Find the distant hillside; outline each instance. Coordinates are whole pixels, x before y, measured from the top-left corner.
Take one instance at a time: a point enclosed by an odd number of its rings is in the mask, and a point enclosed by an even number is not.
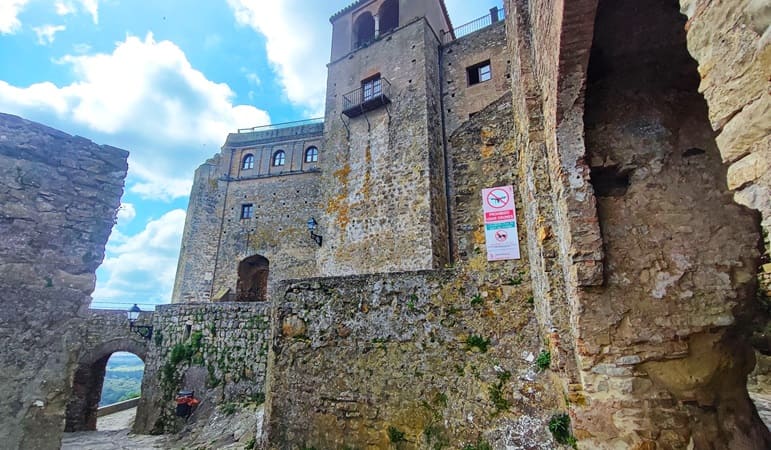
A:
[[[117,352],[111,356],[107,364],[105,377],[99,406],[107,405],[138,396],[141,389],[141,383],[144,369],[144,365],[141,359],[131,353]]]

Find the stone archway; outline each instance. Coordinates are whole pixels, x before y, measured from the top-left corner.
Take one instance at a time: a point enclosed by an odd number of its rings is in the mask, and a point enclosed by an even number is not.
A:
[[[250,302],[263,301],[267,300],[269,268],[269,260],[261,255],[254,255],[245,259],[239,263],[238,272],[237,295],[237,301],[244,302]]]
[[[147,350],[147,345],[130,338],[123,338],[107,342],[85,353],[79,360],[72,382],[72,393],[66,409],[65,424],[65,432],[88,431],[96,431],[97,413],[98,407],[101,396],[107,362],[113,353],[122,351],[134,354],[144,361],[146,360]]]

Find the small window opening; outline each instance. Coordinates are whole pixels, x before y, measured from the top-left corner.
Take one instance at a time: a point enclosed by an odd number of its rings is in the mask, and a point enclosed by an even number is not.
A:
[[[246,170],[247,169],[253,169],[254,165],[254,155],[252,154],[247,154],[243,157],[242,164],[242,169]]]
[[[489,60],[476,64],[467,68],[468,85],[470,86],[473,85],[488,81],[492,78],[491,69],[491,65]]]
[[[305,157],[305,162],[308,163],[313,162],[317,162],[318,160],[318,151],[317,147],[313,146],[306,148]]]
[[[241,214],[240,218],[243,219],[251,219],[253,216],[254,211],[254,207],[253,204],[245,204],[241,205]]]
[[[283,166],[285,163],[286,155],[284,151],[283,150],[279,150],[274,154],[273,159],[273,166]]]

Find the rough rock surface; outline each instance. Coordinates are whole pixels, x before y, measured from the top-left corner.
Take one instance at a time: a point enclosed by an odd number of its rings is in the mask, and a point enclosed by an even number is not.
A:
[[[97,145],[86,139],[70,135],[14,116],[0,114],[0,269],[0,291],[3,295],[3,306],[0,310],[0,395],[0,430],[4,448],[57,448],[64,423],[64,412],[71,388],[69,382],[81,343],[80,314],[87,307],[95,281],[95,271],[103,258],[105,245],[116,216],[127,168],[127,152],[113,147]]]

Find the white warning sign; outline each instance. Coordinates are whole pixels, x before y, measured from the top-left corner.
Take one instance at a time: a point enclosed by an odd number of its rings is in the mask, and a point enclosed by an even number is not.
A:
[[[513,186],[501,186],[482,190],[487,257],[488,261],[520,259],[520,253],[517,229],[516,213],[513,195]]]

